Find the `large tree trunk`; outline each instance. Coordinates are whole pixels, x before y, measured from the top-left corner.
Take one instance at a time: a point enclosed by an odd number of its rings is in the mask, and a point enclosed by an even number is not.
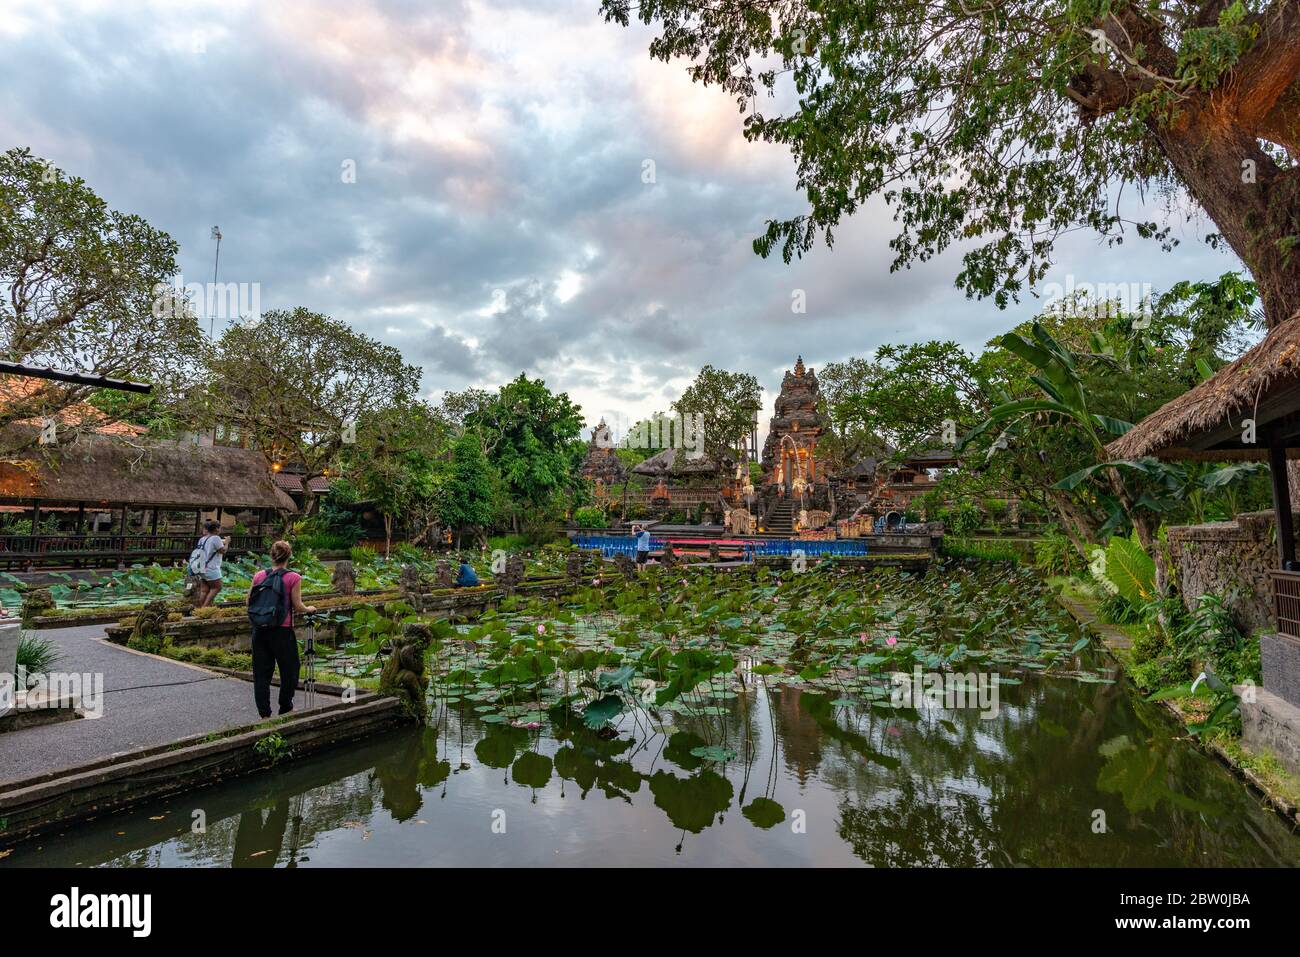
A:
[[[1088,546],[1095,542],[1095,533],[1090,523],[1085,520],[1069,497],[1068,493],[1058,490],[1049,490],[1049,498],[1056,511],[1063,530],[1083,559],[1087,561],[1089,557]]]
[[[1285,238],[1300,236],[1300,169],[1281,169],[1250,133],[1219,118],[1201,117],[1186,120],[1173,129],[1155,128],[1154,132],[1169,159],[1219,229],[1223,237],[1251,271],[1259,289],[1266,319],[1270,328],[1300,312],[1300,248],[1288,249]]]
[[[1300,235],[1300,65],[1300,4],[1294,0],[1274,0],[1246,17],[1243,25],[1254,31],[1254,40],[1241,57],[1206,90],[1174,81],[1183,68],[1179,53],[1166,43],[1164,21],[1139,5],[1124,4],[1098,18],[1096,26],[1116,55],[1107,54],[1084,64],[1066,92],[1079,105],[1085,122],[1133,105],[1141,96],[1166,95],[1174,98],[1169,111],[1154,108],[1145,123],[1179,178],[1217,226],[1223,238],[1249,268],[1259,288],[1268,325],[1272,327],[1300,312],[1300,248],[1289,248]],[[1205,0],[1192,23],[1198,28],[1214,28],[1228,0]],[[1261,139],[1288,152],[1289,168],[1279,165],[1260,143]]]

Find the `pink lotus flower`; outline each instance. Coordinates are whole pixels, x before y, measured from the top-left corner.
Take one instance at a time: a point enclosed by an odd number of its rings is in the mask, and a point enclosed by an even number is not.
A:
[[[893,635],[889,635],[886,640],[886,644],[891,647],[895,646],[897,644],[898,640],[897,636]]]
[[[542,637],[546,631],[544,624],[538,624],[536,628],[537,634]]]
[[[864,633],[860,633],[859,638],[860,643],[865,643],[868,641],[868,637],[867,633],[863,632]]]

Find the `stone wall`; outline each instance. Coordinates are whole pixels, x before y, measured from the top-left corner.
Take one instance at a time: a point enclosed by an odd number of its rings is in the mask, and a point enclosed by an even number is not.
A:
[[[1189,526],[1171,527],[1168,531],[1170,550],[1184,603],[1191,609],[1201,594],[1214,593],[1230,601],[1238,625],[1248,634],[1273,629],[1272,613],[1268,572],[1278,566],[1274,514],[1270,511],[1240,514],[1235,521]]]

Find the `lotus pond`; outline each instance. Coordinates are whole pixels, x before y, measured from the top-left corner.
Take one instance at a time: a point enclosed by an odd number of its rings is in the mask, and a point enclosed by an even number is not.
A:
[[[1300,838],[1220,765],[1198,749],[1160,706],[1141,699],[1079,631],[1038,578],[1011,565],[948,563],[923,575],[820,567],[798,576],[763,570],[673,572],[651,568],[634,583],[595,580],[562,600],[511,603],[471,624],[431,622],[429,715],[425,724],[77,827],[70,833],[19,846],[2,865],[77,864],[216,866],[432,864],[943,865],[1300,865]],[[941,676],[951,695],[899,700],[894,673]],[[372,635],[401,627],[410,610],[394,604]],[[997,676],[993,701],[959,693],[988,683]],[[207,833],[190,833],[195,808],[206,814]]]
[[[49,588],[57,609],[67,611],[137,607],[156,598],[180,598],[185,570],[179,563],[169,566],[153,563],[134,565],[124,569],[99,572],[89,578],[61,571],[51,571],[44,573],[51,581]],[[365,550],[359,550],[354,563],[358,589],[381,590],[397,587],[403,565],[413,564],[426,574],[433,574],[437,559],[415,549],[408,549],[387,559]],[[269,555],[249,556],[225,560],[222,600],[230,600],[246,594],[255,572],[270,565]],[[306,549],[295,552],[293,568],[302,574],[304,593],[308,595],[330,592],[332,570]],[[13,572],[0,572],[0,606],[14,613],[21,608],[23,592],[30,586]],[[530,571],[560,569],[558,555],[545,555],[529,562]],[[487,559],[478,552],[466,555],[482,574],[487,572]],[[453,554],[448,559],[459,562],[459,557]]]

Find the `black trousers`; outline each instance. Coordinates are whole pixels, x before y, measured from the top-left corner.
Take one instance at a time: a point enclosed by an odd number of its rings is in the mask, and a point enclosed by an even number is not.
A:
[[[263,718],[271,715],[270,690],[271,680],[277,666],[280,674],[279,713],[284,714],[292,710],[294,695],[297,687],[300,664],[297,642],[293,628],[280,626],[268,628],[255,628],[252,637],[252,667],[254,679],[254,697],[258,712]]]

